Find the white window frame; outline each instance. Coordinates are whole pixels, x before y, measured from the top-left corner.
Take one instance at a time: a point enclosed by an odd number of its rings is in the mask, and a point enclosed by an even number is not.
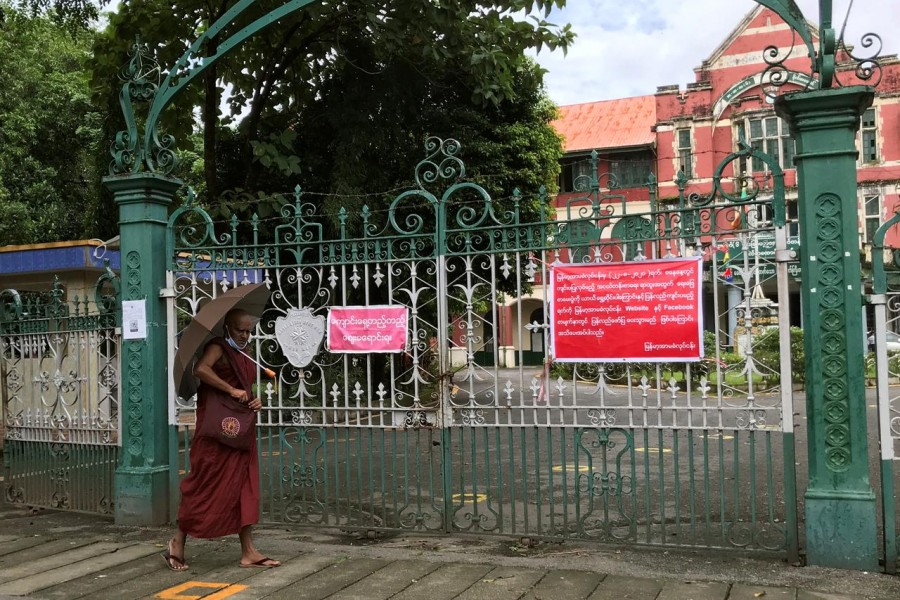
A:
[[[793,158],[796,154],[796,147],[787,122],[772,113],[748,115],[736,121],[737,130],[743,130],[746,141],[752,147],[774,156],[776,160],[783,170],[794,169]],[[755,159],[748,161],[742,161],[743,172],[749,174],[769,174],[769,165]],[[786,164],[784,159],[785,149],[789,146],[790,150],[790,164]],[[760,124],[758,135],[753,135],[756,123]],[[739,138],[736,132],[735,141]]]
[[[862,239],[863,243],[871,244],[875,233],[882,223],[882,211],[883,203],[881,194],[877,192],[862,192],[862,212],[863,216]],[[874,207],[874,213],[869,207]],[[870,233],[870,226],[872,228]]]
[[[679,127],[675,129],[675,135],[676,163],[675,168],[676,172],[682,170],[686,178],[690,179],[694,177],[693,160],[693,132],[690,127]],[[682,134],[687,133],[687,145],[683,145]]]
[[[879,163],[878,128],[878,115],[875,107],[871,107],[866,109],[860,119],[859,145],[859,165]],[[866,152],[866,141],[867,133],[871,135],[873,155],[870,159]],[[867,115],[871,115],[871,121],[866,120]]]

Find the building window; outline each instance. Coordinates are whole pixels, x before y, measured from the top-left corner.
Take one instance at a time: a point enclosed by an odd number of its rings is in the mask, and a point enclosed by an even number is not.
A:
[[[750,145],[754,149],[772,156],[783,169],[793,168],[795,164],[795,142],[790,135],[789,126],[780,117],[773,116],[769,117],[750,118],[738,123],[738,128]],[[749,172],[756,173],[768,173],[768,167],[763,161],[754,157],[751,162]]]
[[[610,174],[614,177],[615,185],[619,188],[641,187],[648,185],[648,180],[651,173],[654,160],[652,152],[645,151],[610,155]]]
[[[869,243],[873,241],[876,232],[881,224],[881,204],[879,195],[864,195],[865,233],[864,242]]]
[[[589,190],[589,180],[591,168],[591,162],[589,158],[569,158],[562,161],[559,183],[559,192],[566,192],[585,191]],[[584,180],[578,181],[580,177]],[[577,186],[581,186],[579,190]]]
[[[877,162],[878,158],[877,153],[877,144],[876,140],[877,136],[876,116],[874,108],[869,108],[863,114],[861,120],[861,146],[860,159],[862,163],[868,163]]]
[[[575,163],[573,167],[573,191],[585,191],[590,189],[591,173],[591,161],[588,159],[584,159]]]
[[[799,216],[798,203],[797,199],[788,199],[786,202],[786,212],[788,235],[791,237],[799,237]]]
[[[690,129],[678,129],[676,133],[678,162],[677,169],[682,171],[686,178],[693,178],[692,165],[692,154],[691,133]]]

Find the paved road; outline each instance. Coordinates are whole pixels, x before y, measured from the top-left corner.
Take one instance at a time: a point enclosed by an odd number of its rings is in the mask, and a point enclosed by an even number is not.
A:
[[[530,546],[518,539],[408,536],[370,540],[353,538],[325,530],[274,528],[257,530],[257,543],[266,553],[285,562],[281,568],[265,570],[238,568],[239,551],[236,538],[189,542],[187,558],[192,568],[184,574],[167,570],[160,555],[169,532],[166,528],[116,526],[106,519],[81,514],[31,510],[0,503],[0,599],[23,597],[46,600],[208,599],[399,600],[625,599],[672,600],[828,599],[832,600],[893,599],[900,597],[900,577],[808,567],[791,567],[779,561],[689,552],[634,551],[569,543]]]

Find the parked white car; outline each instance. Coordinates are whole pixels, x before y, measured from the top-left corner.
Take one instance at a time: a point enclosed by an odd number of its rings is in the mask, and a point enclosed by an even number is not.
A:
[[[885,334],[886,340],[887,352],[893,352],[900,351],[900,334],[890,331]],[[870,350],[875,350],[875,336],[873,334],[868,337],[868,345]]]

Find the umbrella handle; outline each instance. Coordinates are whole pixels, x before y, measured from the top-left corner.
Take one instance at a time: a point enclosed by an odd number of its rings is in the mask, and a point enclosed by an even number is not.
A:
[[[265,376],[272,380],[276,380],[276,373],[272,370],[267,368],[255,359],[246,353],[241,350],[236,350],[250,360],[260,368]]]

